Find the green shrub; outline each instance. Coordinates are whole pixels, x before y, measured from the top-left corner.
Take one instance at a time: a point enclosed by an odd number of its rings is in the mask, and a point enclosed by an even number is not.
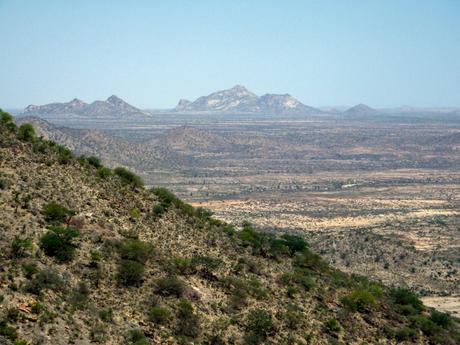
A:
[[[138,286],[141,282],[145,272],[145,265],[137,261],[129,260],[124,260],[123,258],[120,262],[118,269],[117,279],[120,284],[126,286]]]
[[[169,321],[171,317],[171,313],[168,309],[160,307],[151,307],[148,312],[148,316],[150,321],[156,324],[165,324]]]
[[[49,269],[45,269],[38,272],[34,278],[25,286],[25,290],[36,295],[39,295],[41,291],[45,289],[62,290],[64,286],[64,283],[62,279],[59,274],[54,271]]]
[[[113,312],[112,308],[108,307],[110,308],[106,308],[99,310],[98,314],[100,319],[105,322],[111,322],[113,319]]]
[[[172,192],[167,189],[162,187],[152,189],[154,195],[155,194],[160,200],[162,206],[166,209],[171,205],[174,204],[178,204],[181,202]]]
[[[24,124],[19,127],[17,135],[20,140],[32,142],[35,138],[35,131],[32,125],[28,123]]]
[[[267,338],[270,333],[274,331],[274,325],[272,317],[270,313],[262,309],[251,310],[246,318],[246,322],[244,342],[246,344],[259,344],[264,342]]]
[[[0,109],[0,124],[5,125],[8,123],[12,122],[13,117],[8,112],[4,112],[4,111]]]
[[[109,168],[105,167],[102,166],[97,169],[97,176],[101,178],[101,179],[105,179],[112,175],[112,171]]]
[[[414,326],[420,329],[425,334],[429,336],[435,335],[441,332],[441,327],[431,320],[431,319],[421,315],[415,315],[417,316],[412,316],[410,319],[413,325]]]
[[[183,299],[178,303],[177,320],[175,331],[176,335],[184,336],[192,338],[196,338],[200,333],[200,321],[198,316],[194,312],[193,307],[189,301]]]
[[[63,206],[53,201],[44,205],[42,209],[42,213],[44,216],[46,221],[51,223],[53,224],[57,224],[66,222],[67,218],[72,216],[75,215],[75,211],[70,210]]]
[[[293,260],[293,265],[298,267],[305,268],[320,272],[326,271],[328,268],[327,264],[318,254],[314,253],[308,249],[304,249],[301,253],[297,253]]]
[[[153,213],[158,216],[162,215],[165,211],[165,208],[160,204],[156,204],[152,209]]]
[[[120,257],[125,260],[137,261],[142,264],[144,264],[148,261],[151,256],[153,252],[153,247],[150,243],[146,242],[136,239],[127,239],[120,243],[119,249]]]
[[[347,308],[352,311],[368,312],[374,308],[377,304],[376,298],[369,292],[364,290],[356,290],[349,295],[345,296],[340,299],[341,303]]]
[[[283,240],[284,244],[289,250],[291,255],[294,255],[295,253],[304,251],[308,246],[307,242],[305,240],[298,236],[286,234],[285,234],[281,236],[282,241]]]
[[[73,242],[73,239],[79,236],[80,234],[77,230],[72,228],[58,227],[51,227],[47,233],[41,237],[40,246],[44,251],[46,255],[54,257],[59,261],[64,262],[72,260],[74,255],[76,246]]]
[[[96,168],[98,168],[102,167],[102,165],[99,158],[94,156],[91,156],[87,158],[88,163]]]
[[[137,188],[143,187],[143,182],[141,178],[132,172],[127,169],[123,167],[118,167],[116,168],[115,168],[114,172],[120,179],[124,184],[131,185],[134,187],[139,187]]]
[[[26,263],[22,264],[22,269],[26,278],[31,279],[35,274],[39,272],[39,271],[36,264],[34,263]]]
[[[329,319],[323,323],[327,331],[331,333],[336,334],[340,332],[342,328],[339,322],[335,319],[331,318],[332,319]]]
[[[398,305],[409,305],[413,307],[417,312],[421,312],[424,309],[423,304],[416,294],[415,294],[409,290],[402,288],[396,288],[390,290],[390,295],[394,303]]]
[[[156,293],[157,293],[164,296],[170,296],[181,297],[183,294],[185,289],[185,285],[183,281],[174,276],[169,276],[162,278],[157,281],[156,289]]]
[[[447,313],[441,312],[436,310],[432,310],[430,313],[430,320],[434,322],[436,324],[440,326],[445,328],[451,324],[452,320],[451,316]]]
[[[169,262],[167,266],[167,270],[170,274],[175,275],[175,274],[186,275],[194,274],[196,272],[195,265],[192,259],[181,257],[173,257]]]
[[[128,343],[128,344],[139,345],[148,345],[149,343],[142,329],[131,329],[130,331],[129,329],[125,335],[125,338]]]
[[[16,235],[11,244],[11,253],[12,257],[18,258],[24,256],[27,251],[31,250],[33,246],[32,239],[30,238],[22,238]]]
[[[9,340],[11,341],[15,341],[17,339],[18,335],[16,329],[10,326],[9,327],[6,320],[4,320],[0,319],[0,336],[4,337]]]
[[[403,327],[395,331],[394,337],[399,341],[404,341],[413,340],[416,336],[416,332],[415,330],[408,327]]]
[[[55,144],[53,147],[56,152],[58,155],[58,160],[60,164],[68,164],[71,160],[73,157],[72,151],[69,149],[63,146]]]

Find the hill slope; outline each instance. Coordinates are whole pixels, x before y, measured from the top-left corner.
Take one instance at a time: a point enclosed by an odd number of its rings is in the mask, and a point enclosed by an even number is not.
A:
[[[212,218],[207,211],[188,206],[163,189],[145,190],[136,176],[121,168],[112,172],[100,166],[97,161],[74,158],[70,152],[51,142],[34,138],[33,131],[25,124],[17,130],[3,113],[0,122],[0,262],[0,343],[33,344],[83,344],[94,343],[121,344],[176,344],[181,343],[224,344],[395,344],[401,342],[423,344],[454,344],[459,342],[458,321],[445,314],[427,312],[416,296],[403,289],[390,289],[361,277],[351,277],[331,268],[298,237],[269,235],[257,232],[247,223],[241,231]]]

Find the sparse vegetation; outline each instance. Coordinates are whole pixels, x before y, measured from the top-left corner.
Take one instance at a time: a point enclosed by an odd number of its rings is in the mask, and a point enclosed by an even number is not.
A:
[[[46,221],[52,224],[58,224],[67,222],[68,218],[76,214],[75,212],[53,201],[48,203],[43,206],[42,213],[44,216]]]

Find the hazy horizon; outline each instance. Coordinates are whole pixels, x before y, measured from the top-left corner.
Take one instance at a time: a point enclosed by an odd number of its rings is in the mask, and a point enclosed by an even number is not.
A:
[[[161,3],[142,1],[127,4],[121,1],[81,1],[77,2],[0,0],[0,44],[2,48],[0,71],[3,81],[0,87],[0,107],[22,109],[30,104],[42,104],[67,101],[76,98],[89,102],[115,95],[140,108],[166,109],[174,107],[181,97],[189,100],[240,84],[259,95],[266,93],[289,93],[305,104],[316,107],[347,106],[363,103],[376,108],[389,108],[407,105],[417,107],[460,107],[460,1],[387,1],[383,2],[351,1],[346,3],[335,1],[292,1],[288,4],[269,1],[196,2],[172,1]]]

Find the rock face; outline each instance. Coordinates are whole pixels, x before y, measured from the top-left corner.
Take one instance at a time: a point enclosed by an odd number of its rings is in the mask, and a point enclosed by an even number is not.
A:
[[[278,94],[266,94],[260,97],[250,91],[241,85],[237,85],[230,89],[215,92],[207,96],[203,96],[192,102],[185,100],[180,100],[178,105],[176,106],[175,111],[186,112],[198,112],[249,113],[272,114],[286,115],[291,114],[301,114],[308,115],[321,113],[321,111],[303,104],[289,94],[280,95]]]
[[[364,104],[359,104],[350,108],[344,112],[343,111],[343,115],[352,116],[366,116],[375,115],[379,114],[379,111],[368,106]]]
[[[115,95],[111,95],[107,100],[103,101],[98,100],[88,104],[76,98],[69,102],[65,103],[53,103],[40,106],[30,105],[24,109],[24,115],[31,115],[43,117],[63,116],[74,117],[93,117],[116,118],[145,117],[150,116],[149,114],[127,103]]]

